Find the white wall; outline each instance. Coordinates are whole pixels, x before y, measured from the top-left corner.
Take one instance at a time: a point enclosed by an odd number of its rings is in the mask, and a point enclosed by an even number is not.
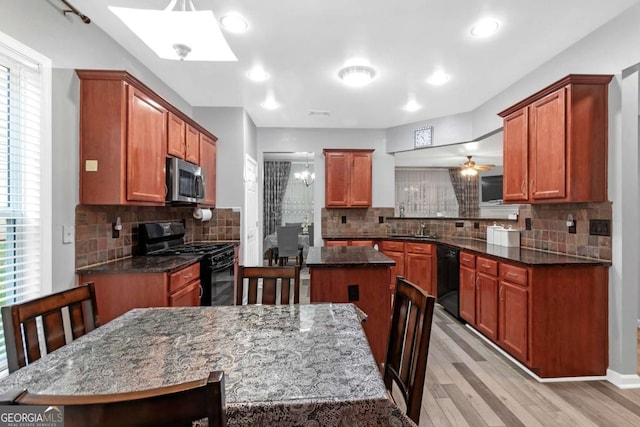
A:
[[[2,1],[0,16],[0,31],[52,59],[52,132],[53,174],[52,215],[53,237],[52,247],[53,259],[53,290],[57,291],[71,287],[75,282],[75,244],[62,244],[62,225],[75,225],[75,207],[78,202],[79,181],[78,176],[79,152],[78,119],[79,82],[74,70],[78,68],[105,69],[125,69],[138,78],[186,114],[191,115],[191,107],[180,97],[94,24],[86,25],[73,15],[63,16],[59,9],[63,4],[38,0],[22,0],[18,1]]]
[[[412,150],[414,149],[414,130],[420,127],[429,126],[433,126],[433,147],[471,141],[472,139],[472,115],[468,112],[455,115],[437,118],[394,127],[386,129],[387,147],[387,152],[391,153]]]

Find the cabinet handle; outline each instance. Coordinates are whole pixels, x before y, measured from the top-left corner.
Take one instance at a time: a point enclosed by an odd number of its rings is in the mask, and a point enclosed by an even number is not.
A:
[[[475,285],[476,289],[479,289],[480,288],[479,283],[479,277],[477,277],[475,281],[476,285],[476,287]]]
[[[499,299],[502,301],[504,301],[503,293],[504,287],[500,287],[499,294]]]
[[[200,285],[199,290],[200,290],[199,295],[200,298],[202,298],[203,294],[203,287],[204,286]]]
[[[186,279],[190,279],[193,275],[191,272],[190,274],[184,275],[183,278]]]
[[[519,275],[515,273],[508,271],[506,273],[507,276],[515,278],[519,277]]]
[[[530,188],[532,192],[534,191],[535,187],[535,179],[531,181]]]
[[[490,265],[486,264],[482,264],[481,266],[486,269],[490,268]]]
[[[521,191],[524,195],[525,193],[525,187],[526,183],[524,179],[521,183]]]

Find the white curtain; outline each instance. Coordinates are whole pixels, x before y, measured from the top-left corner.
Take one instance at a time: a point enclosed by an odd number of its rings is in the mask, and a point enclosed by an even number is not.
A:
[[[457,217],[459,207],[455,192],[447,169],[421,168],[395,168],[395,175],[395,199],[396,216],[400,216],[403,210],[406,217],[435,217],[441,215],[452,217]]]
[[[300,180],[295,179],[295,172],[301,172],[306,168],[305,163],[292,163],[288,181],[282,205],[282,220],[283,224],[287,222],[305,222],[309,223],[313,221],[313,187],[315,183],[307,186]],[[309,171],[313,173],[313,164],[308,164]]]

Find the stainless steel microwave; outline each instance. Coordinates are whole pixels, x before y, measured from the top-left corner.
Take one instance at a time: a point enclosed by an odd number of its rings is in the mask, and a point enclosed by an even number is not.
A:
[[[201,202],[204,198],[205,193],[204,186],[203,172],[200,166],[191,163],[177,158],[168,157],[166,161],[166,182],[167,190],[166,201],[171,202]]]

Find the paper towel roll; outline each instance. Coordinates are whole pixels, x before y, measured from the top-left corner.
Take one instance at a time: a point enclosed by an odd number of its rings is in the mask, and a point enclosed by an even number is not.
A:
[[[211,209],[194,208],[193,217],[196,219],[203,221],[207,221],[211,219],[212,215],[212,213]]]

